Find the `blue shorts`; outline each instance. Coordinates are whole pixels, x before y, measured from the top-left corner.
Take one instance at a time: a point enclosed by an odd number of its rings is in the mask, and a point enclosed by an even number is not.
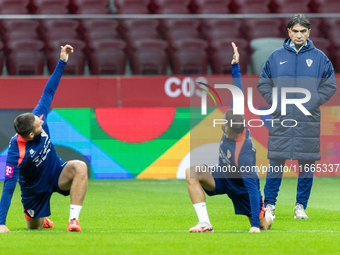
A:
[[[209,196],[219,195],[223,194],[227,194],[232,201],[234,206],[235,214],[251,217],[251,212],[250,199],[245,187],[241,187],[237,188],[234,182],[227,178],[220,178],[221,175],[215,171],[212,171],[211,174],[213,175],[215,183],[215,190],[212,192],[204,189],[205,193]],[[264,205],[262,196],[259,190],[260,196],[259,195],[260,211],[260,219],[264,218]],[[242,190],[242,192],[239,191]]]
[[[67,197],[70,193],[70,191],[63,191],[58,187],[58,183],[59,177],[64,167],[66,166],[67,162],[63,162],[56,170],[55,168],[55,174],[53,175],[46,192],[37,194],[36,193],[30,194],[26,192],[24,195],[22,193],[22,202],[24,209],[25,216],[27,220],[30,220],[38,218],[46,217],[51,215],[50,208],[50,199],[53,192],[57,192]]]

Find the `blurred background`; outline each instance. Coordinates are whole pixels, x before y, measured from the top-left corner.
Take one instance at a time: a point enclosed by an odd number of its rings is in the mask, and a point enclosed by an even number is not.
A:
[[[336,72],[340,72],[339,43],[340,31],[340,1],[334,0],[154,0],[0,0],[1,27],[0,60],[0,75],[48,75],[53,71],[56,63],[60,44],[70,43],[77,49],[65,70],[65,74],[74,75],[148,75],[197,74],[231,74],[230,60],[233,53],[229,43],[233,41],[238,45],[241,56],[241,69],[243,74],[258,74],[265,60],[274,49],[282,46],[282,38],[288,37],[286,25],[293,13],[309,14],[312,27],[311,38],[316,46],[324,52],[334,64]],[[13,14],[26,15],[38,15],[36,20],[33,16],[8,16]],[[119,16],[102,16],[106,14],[118,14]]]

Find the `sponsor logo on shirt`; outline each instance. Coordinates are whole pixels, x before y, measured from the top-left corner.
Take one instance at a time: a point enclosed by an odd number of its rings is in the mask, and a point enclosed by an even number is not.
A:
[[[6,164],[5,176],[11,178],[12,178],[14,170],[14,167],[7,165]]]

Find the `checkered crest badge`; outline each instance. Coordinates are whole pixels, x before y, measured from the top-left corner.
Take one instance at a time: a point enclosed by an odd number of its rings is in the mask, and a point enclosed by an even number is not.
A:
[[[27,212],[31,218],[34,218],[34,210],[30,209],[28,209]]]
[[[306,62],[309,68],[312,64],[313,62],[313,60],[309,59],[306,59]]]

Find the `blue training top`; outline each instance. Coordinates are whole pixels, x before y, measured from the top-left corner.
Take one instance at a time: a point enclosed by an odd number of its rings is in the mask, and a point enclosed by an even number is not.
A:
[[[259,227],[260,222],[259,217],[262,209],[260,206],[260,202],[262,198],[260,187],[260,183],[256,169],[256,148],[252,141],[252,138],[249,129],[246,127],[241,135],[235,139],[226,138],[226,134],[223,134],[219,150],[219,167],[236,167],[237,172],[229,171],[224,172],[222,177],[226,178],[229,185],[230,191],[228,195],[232,194],[236,195],[243,195],[248,194],[250,201],[252,225],[254,227]],[[243,87],[242,82],[239,63],[232,65],[232,70],[233,84],[243,91]]]
[[[47,192],[50,185],[48,185],[55,171],[63,162],[58,156],[51,142],[49,131],[47,124],[47,117],[53,97],[58,86],[66,62],[59,60],[56,68],[48,81],[38,104],[35,108],[32,113],[44,121],[42,126],[43,130],[41,134],[37,136],[31,141],[25,141],[18,133],[11,138],[6,164],[5,179],[0,205],[0,225],[5,225],[7,216],[11,201],[18,179],[21,186],[22,195],[27,194],[37,194]]]

